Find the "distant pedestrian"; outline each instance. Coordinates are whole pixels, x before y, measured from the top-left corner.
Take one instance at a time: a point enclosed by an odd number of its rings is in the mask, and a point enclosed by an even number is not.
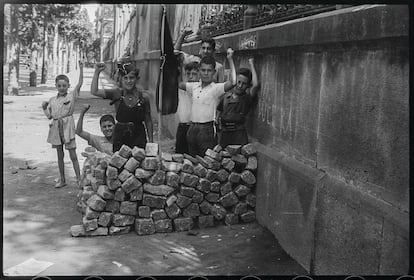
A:
[[[91,93],[96,96],[103,98],[112,100],[111,104],[114,104],[116,113],[116,122],[113,134],[113,152],[118,151],[121,147],[124,144],[132,148],[136,146],[144,149],[147,141],[153,142],[153,125],[151,115],[149,98],[142,88],[137,86],[139,78],[139,69],[136,69],[133,62],[124,62],[117,65],[120,78],[120,88],[110,89],[98,90],[98,83],[99,75],[105,68],[105,63],[100,63],[96,64],[91,86]]]
[[[200,64],[200,81],[188,83],[182,82],[179,83],[179,88],[186,91],[192,98],[191,123],[187,133],[187,139],[189,147],[189,153],[193,156],[197,155],[204,156],[206,150],[214,147],[217,143],[217,141],[214,129],[214,122],[216,115],[216,108],[219,102],[220,97],[227,91],[234,87],[236,80],[236,75],[233,57],[233,51],[230,47],[227,52],[227,57],[230,65],[231,73],[231,80],[224,83],[217,83],[213,82],[213,77],[215,73],[215,59],[211,56],[206,56],[201,59]]]
[[[219,144],[223,147],[230,145],[243,145],[248,143],[248,138],[245,126],[246,116],[252,106],[258,91],[259,83],[254,65],[254,58],[249,59],[250,70],[246,68],[240,68],[237,73],[237,78],[236,85],[230,92],[226,93],[224,97],[220,102],[217,109],[220,112],[218,117],[220,130],[219,137]]]
[[[98,151],[112,155],[113,151],[113,131],[115,123],[115,120],[113,116],[108,114],[102,116],[99,121],[101,130],[104,136],[95,135],[83,130],[83,120],[85,113],[89,110],[90,106],[89,104],[85,105],[80,114],[79,120],[78,120],[76,128],[76,134],[82,138],[88,141],[89,145],[97,149]]]
[[[72,92],[67,92],[70,86],[69,79],[66,75],[58,75],[55,80],[57,89],[58,91],[57,96],[51,98],[48,102],[44,101],[42,104],[43,111],[48,119],[52,119],[47,140],[57,151],[60,179],[55,186],[57,189],[66,185],[64,166],[64,156],[63,145],[69,152],[71,161],[72,161],[77,180],[78,186],[81,178],[79,164],[76,153],[75,132],[75,124],[73,114],[76,100],[79,94],[83,81],[83,63],[79,61],[80,74],[78,83]]]

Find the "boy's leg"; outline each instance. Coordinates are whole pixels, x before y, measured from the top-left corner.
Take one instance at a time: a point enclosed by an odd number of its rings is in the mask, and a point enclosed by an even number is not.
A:
[[[58,161],[59,170],[60,176],[60,181],[54,186],[58,188],[66,185],[65,179],[64,162],[64,156],[63,145],[58,145],[56,146],[55,146],[57,151]]]
[[[189,128],[187,132],[187,137],[188,149],[189,153],[191,156],[195,156],[197,153],[197,137],[198,131],[195,125],[193,123]]]
[[[205,125],[200,127],[200,131],[197,136],[198,148],[198,153],[202,158],[207,150],[208,149],[212,149],[217,145],[217,141],[214,134],[214,128],[212,124],[210,125]]]
[[[69,149],[69,152],[71,160],[73,164],[74,170],[76,175],[78,186],[80,183],[81,179],[80,172],[80,168],[78,160],[76,153],[76,148],[72,148],[74,149]]]

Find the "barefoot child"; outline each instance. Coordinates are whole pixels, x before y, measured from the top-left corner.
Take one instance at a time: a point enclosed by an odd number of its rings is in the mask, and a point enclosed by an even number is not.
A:
[[[48,119],[53,119],[49,126],[49,132],[47,142],[52,144],[52,148],[56,148],[57,151],[60,179],[55,186],[57,188],[64,187],[66,183],[64,168],[64,157],[63,144],[68,151],[75,171],[78,185],[81,180],[79,163],[76,154],[75,131],[75,124],[73,114],[76,99],[79,95],[79,92],[83,82],[83,63],[79,62],[80,70],[79,81],[73,92],[67,92],[70,86],[69,79],[66,75],[58,75],[55,80],[57,90],[58,90],[57,96],[51,98],[48,102],[44,101],[42,104],[43,111]]]

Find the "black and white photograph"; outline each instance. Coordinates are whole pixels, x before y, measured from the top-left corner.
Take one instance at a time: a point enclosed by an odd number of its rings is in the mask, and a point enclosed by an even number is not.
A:
[[[220,3],[185,4],[93,1],[72,3],[4,2],[2,6],[4,22],[3,51],[3,203],[2,279],[52,279],[63,276],[75,279],[113,279],[117,276],[146,279],[169,276],[206,279],[218,276],[242,279],[259,279],[269,276],[288,276],[292,279],[312,279],[327,275],[349,277],[410,275],[409,111],[410,51],[409,42],[410,8],[408,4],[330,4]]]

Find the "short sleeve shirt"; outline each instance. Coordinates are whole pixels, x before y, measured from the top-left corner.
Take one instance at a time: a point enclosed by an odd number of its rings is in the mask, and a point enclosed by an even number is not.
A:
[[[192,97],[192,101],[191,122],[197,122],[202,123],[207,122],[214,121],[215,117],[216,110],[220,97],[225,93],[224,88],[224,83],[215,83],[213,82],[203,88],[201,86],[201,82],[194,82],[192,83],[186,83],[186,92]]]
[[[217,110],[222,112],[221,117],[223,120],[231,122],[244,122],[245,118],[251,107],[253,103],[253,99],[250,94],[246,94],[236,97],[238,98],[233,98],[233,92],[228,92],[220,102],[217,108]],[[223,105],[226,103],[226,106]]]

